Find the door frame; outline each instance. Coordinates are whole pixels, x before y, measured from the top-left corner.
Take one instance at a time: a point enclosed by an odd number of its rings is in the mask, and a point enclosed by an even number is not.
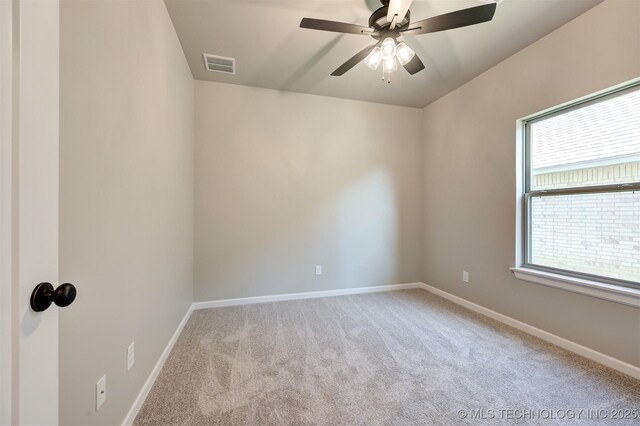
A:
[[[9,1],[0,1],[0,296],[0,352],[0,425],[7,425],[12,424],[13,379],[12,374],[13,359],[12,330],[12,307],[13,303],[11,279],[12,259],[11,255],[12,217],[11,201],[12,185],[12,109],[12,95],[13,90],[12,77],[13,66],[12,55],[13,32],[12,17],[13,4]]]
[[[45,281],[58,285],[59,76],[59,0],[9,0],[0,2],[0,306],[0,424],[58,424],[58,313],[55,307],[40,313],[32,312],[28,298],[36,284]]]

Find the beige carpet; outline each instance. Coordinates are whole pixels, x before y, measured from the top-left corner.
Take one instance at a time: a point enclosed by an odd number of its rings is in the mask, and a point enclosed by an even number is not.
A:
[[[137,425],[287,424],[358,425],[443,424],[587,424],[639,424],[640,382],[469,311],[422,290],[391,292],[272,303],[195,311],[181,335],[136,420]],[[619,420],[618,416],[636,418]]]

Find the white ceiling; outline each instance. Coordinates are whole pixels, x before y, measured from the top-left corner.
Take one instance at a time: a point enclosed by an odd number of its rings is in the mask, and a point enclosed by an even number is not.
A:
[[[492,22],[438,33],[403,37],[424,62],[426,69],[412,76],[401,69],[391,75],[391,84],[381,81],[381,72],[369,70],[362,62],[341,77],[331,77],[330,73],[350,57],[375,41],[369,36],[316,31],[299,28],[300,19],[307,17],[367,25],[369,15],[382,4],[377,0],[164,0],[195,79],[213,81],[421,108],[430,103],[601,2],[603,0],[506,0],[500,3]],[[412,21],[482,4],[480,0],[414,0],[411,10]],[[202,53],[207,53],[236,58],[237,75],[227,75],[204,70]]]

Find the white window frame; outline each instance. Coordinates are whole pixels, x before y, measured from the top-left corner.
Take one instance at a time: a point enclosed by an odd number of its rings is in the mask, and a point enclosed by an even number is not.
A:
[[[515,266],[510,268],[517,278],[528,281],[632,306],[640,307],[640,283],[605,277],[531,264],[527,260],[529,245],[529,219],[530,198],[537,196],[546,196],[619,191],[640,190],[640,183],[609,185],[564,189],[552,189],[541,191],[529,191],[528,174],[528,128],[527,123],[548,116],[567,112],[572,109],[603,100],[627,90],[637,90],[640,85],[640,77],[615,86],[517,120],[516,125],[517,180],[516,189],[516,251]]]

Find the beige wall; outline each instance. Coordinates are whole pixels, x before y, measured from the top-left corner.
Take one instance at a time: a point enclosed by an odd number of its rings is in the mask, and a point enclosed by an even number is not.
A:
[[[63,1],[61,8],[60,279],[76,284],[79,293],[74,304],[60,311],[60,423],[65,424],[120,424],[192,301],[193,193],[193,80],[164,4],[160,1]],[[107,373],[107,400],[99,411],[95,412],[95,382]],[[133,339],[136,343],[136,363],[131,371],[127,371],[126,348]]]
[[[640,309],[546,287],[515,279],[508,268],[514,264],[516,171],[515,121],[519,118],[625,81],[640,75],[640,1],[609,0],[567,24],[424,109],[423,119],[424,127],[425,210],[423,279],[426,283],[635,365],[640,365]],[[470,272],[471,284],[461,283],[462,269]]]
[[[412,282],[420,281],[421,243],[420,239],[422,194],[421,110],[233,85],[196,81],[195,86],[195,230],[195,280],[194,295],[196,301]],[[323,265],[323,276],[314,276],[315,264]]]

